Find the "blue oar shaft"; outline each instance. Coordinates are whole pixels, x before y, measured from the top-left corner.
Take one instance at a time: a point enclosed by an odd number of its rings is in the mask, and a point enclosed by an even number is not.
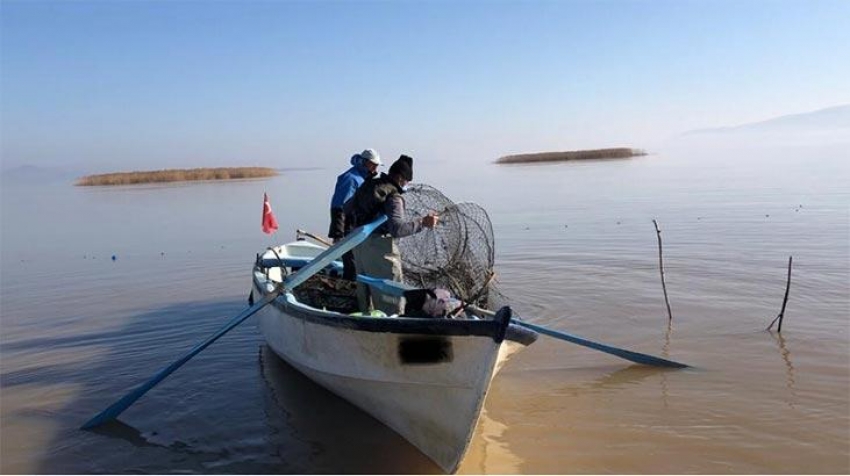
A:
[[[399,297],[404,296],[404,292],[415,288],[399,282],[387,279],[373,277],[361,274],[357,274],[356,279],[357,281],[371,286],[378,290],[382,293],[390,296]]]
[[[689,367],[688,365],[665,359],[645,354],[618,348],[592,341],[563,332],[530,323],[514,318],[512,321],[519,325],[549,336],[567,341],[614,355],[633,362],[646,365],[675,368],[685,368]]]
[[[233,318],[210,337],[193,348],[176,361],[161,370],[150,379],[117,401],[84,424],[80,429],[89,429],[100,425],[115,418],[128,408],[137,400],[172,373],[222,336],[276,298],[280,291],[275,291],[268,294],[260,301]]]
[[[161,370],[147,381],[114,403],[84,424],[80,429],[89,429],[100,425],[115,418],[156,385],[188,361],[222,336],[275,299],[280,293],[282,289],[277,289],[265,295],[263,299],[233,318],[209,338],[197,345],[177,360]],[[371,233],[387,220],[386,215],[380,215],[375,221],[355,229],[345,238],[319,255],[295,273],[287,277],[282,284],[282,288],[291,289],[299,285],[368,238]]]

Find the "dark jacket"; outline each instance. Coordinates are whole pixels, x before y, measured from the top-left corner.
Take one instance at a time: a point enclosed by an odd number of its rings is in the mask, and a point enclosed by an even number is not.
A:
[[[360,226],[374,221],[379,214],[385,214],[389,219],[381,226],[372,234],[388,234],[393,237],[397,238],[411,235],[421,231],[423,225],[420,219],[416,218],[408,220],[405,215],[405,207],[402,195],[404,191],[384,173],[380,177],[366,180],[362,186],[358,188],[354,195],[345,205],[344,210],[353,227]]]

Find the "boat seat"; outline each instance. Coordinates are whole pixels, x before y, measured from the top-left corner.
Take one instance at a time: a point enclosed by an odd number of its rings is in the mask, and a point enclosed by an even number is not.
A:
[[[275,282],[282,283],[284,278],[283,273],[281,267],[276,266],[274,267],[267,268],[267,271],[269,279]]]

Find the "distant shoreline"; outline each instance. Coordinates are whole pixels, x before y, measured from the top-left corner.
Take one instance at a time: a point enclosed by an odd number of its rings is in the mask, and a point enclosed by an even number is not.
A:
[[[581,160],[618,159],[648,155],[642,149],[622,148],[608,148],[606,149],[582,150],[571,151],[519,154],[504,156],[496,160],[496,164],[513,164]]]
[[[196,181],[227,180],[270,177],[278,175],[277,169],[262,167],[237,167],[231,168],[221,167],[215,168],[171,169],[148,171],[142,171],[124,172],[90,175],[79,178],[75,184],[77,186],[107,186],[173,182]]]

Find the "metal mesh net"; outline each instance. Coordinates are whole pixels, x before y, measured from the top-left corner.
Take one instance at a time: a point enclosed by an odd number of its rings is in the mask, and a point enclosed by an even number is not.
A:
[[[454,203],[436,188],[423,184],[410,185],[404,196],[406,213],[409,217],[421,217],[435,211],[440,217],[438,226],[398,240],[398,244],[402,258],[405,282],[416,287],[431,288],[445,288],[458,298],[466,302],[486,305],[493,278],[494,252],[494,236],[491,223],[485,209],[474,203]]]

